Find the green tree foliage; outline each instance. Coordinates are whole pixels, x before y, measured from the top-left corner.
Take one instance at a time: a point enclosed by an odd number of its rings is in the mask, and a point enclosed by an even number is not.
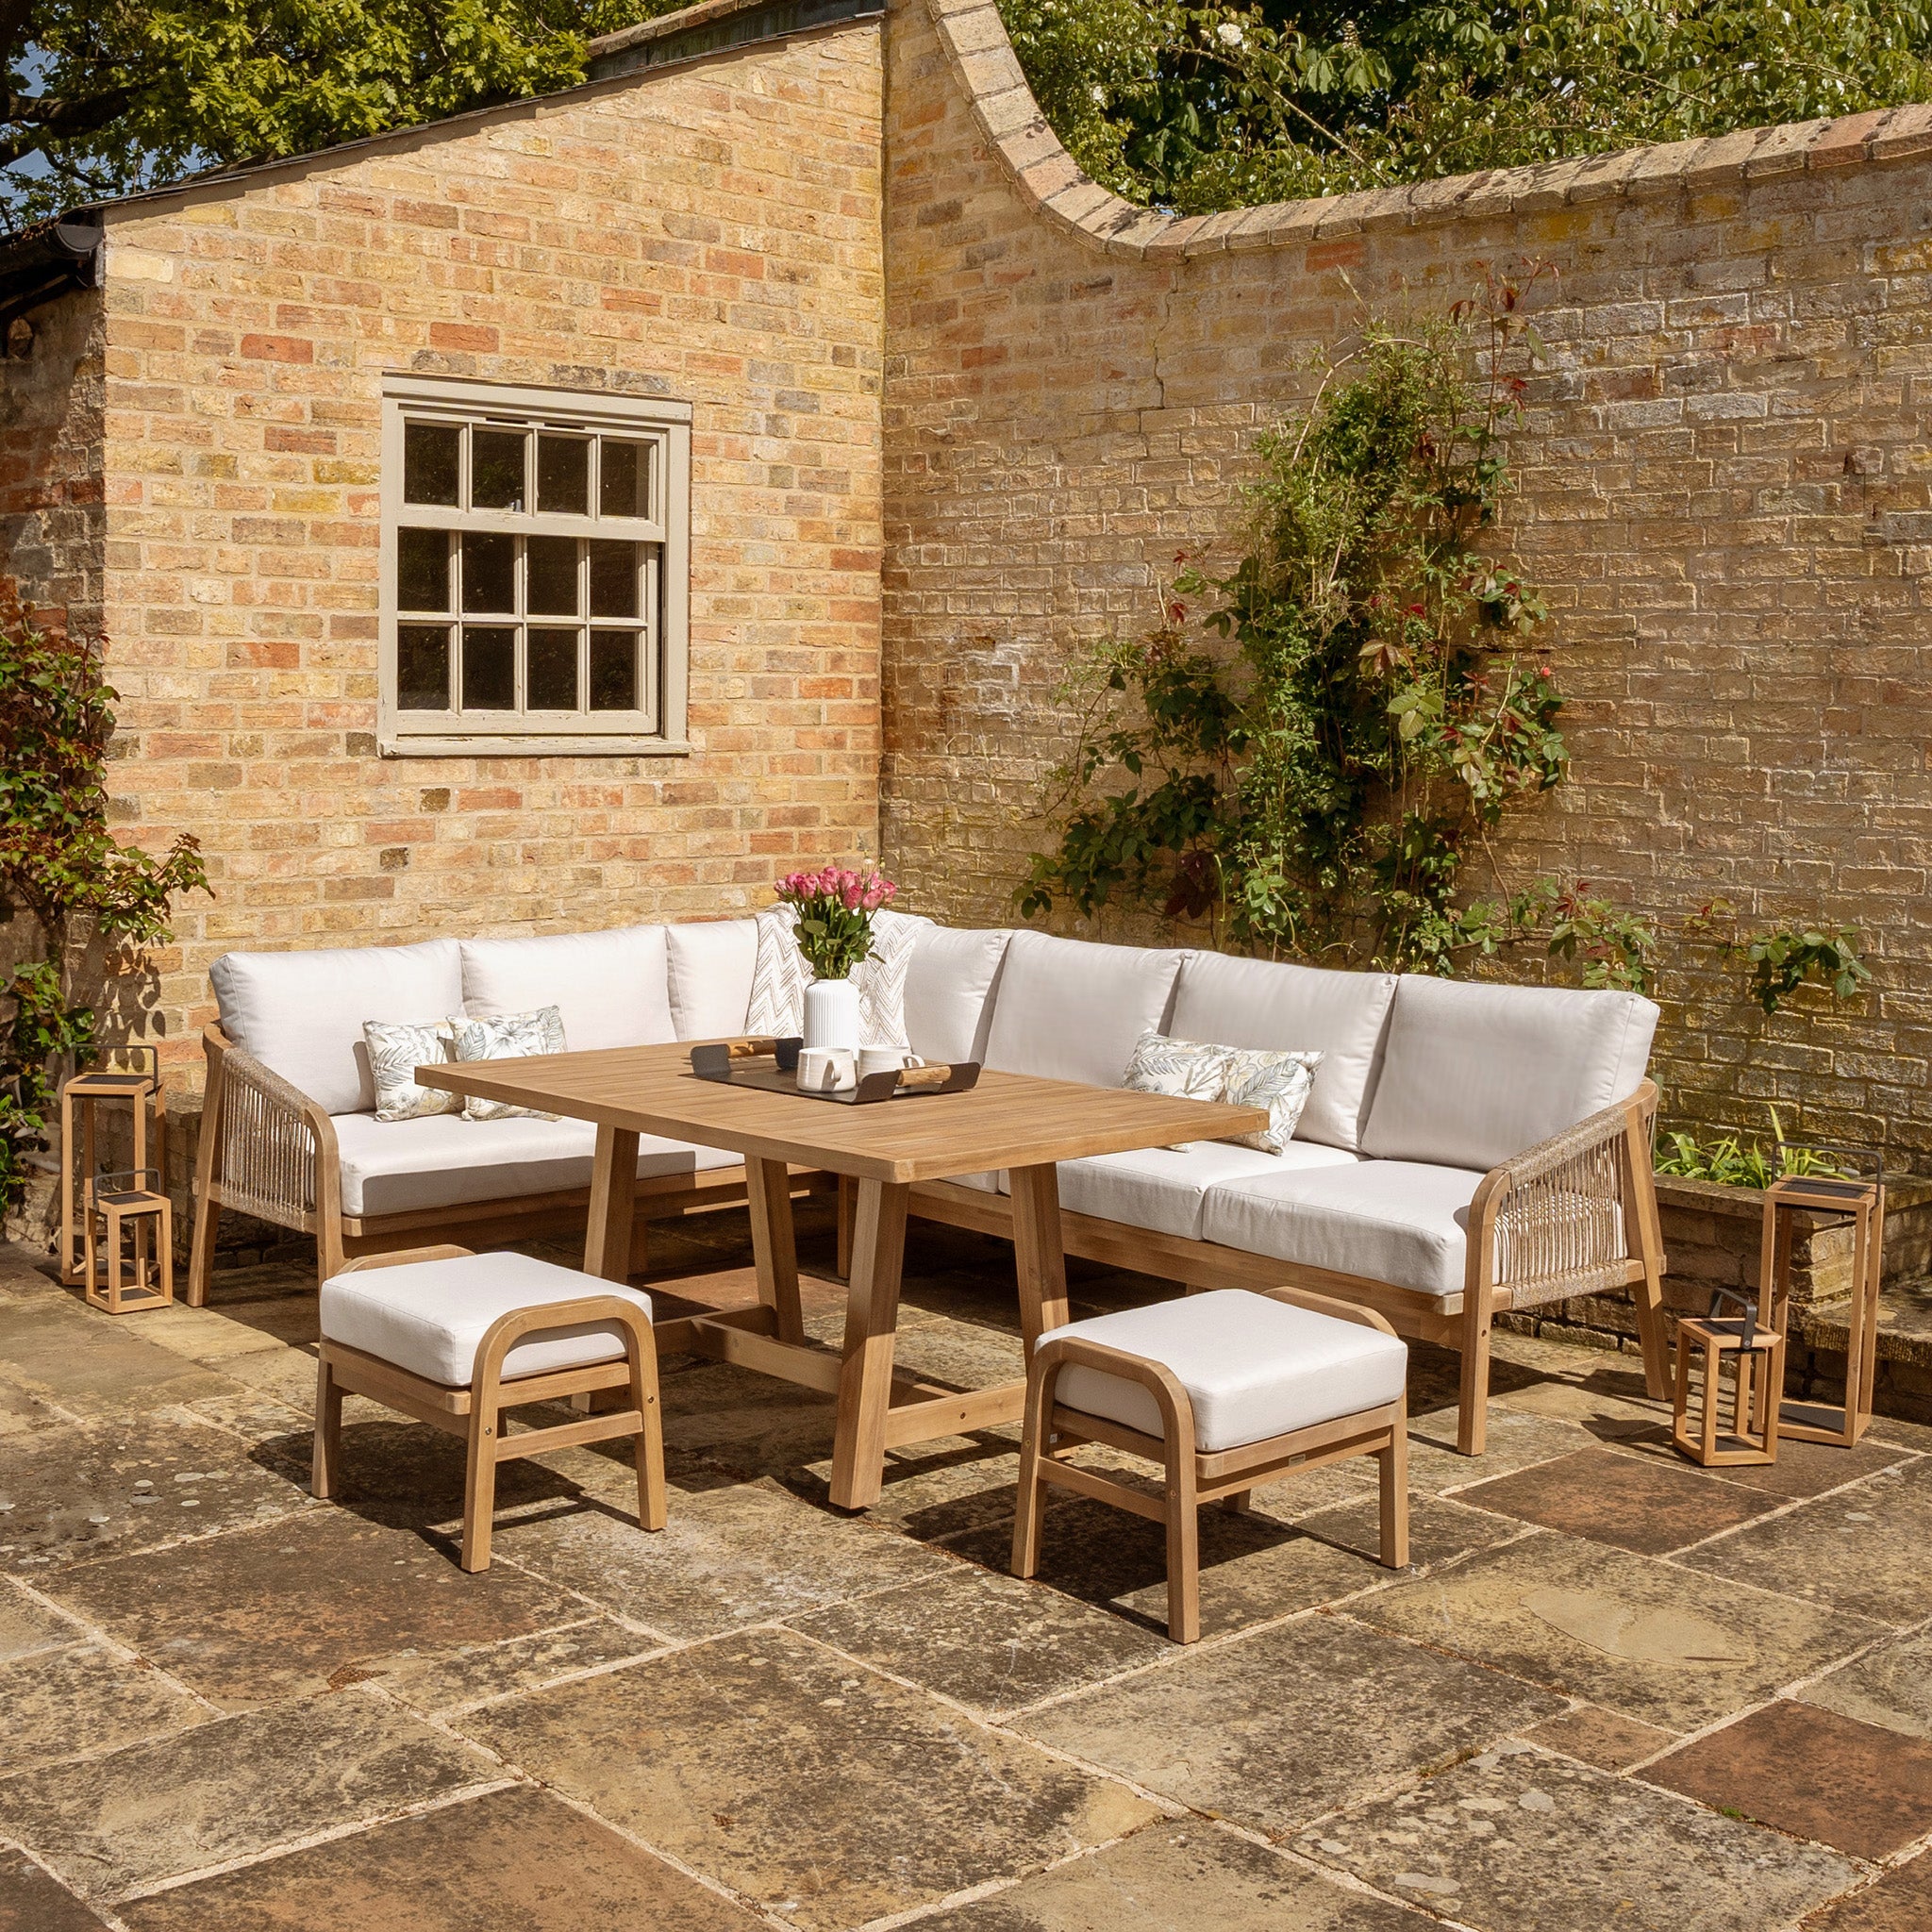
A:
[[[0,610],[0,922],[26,913],[35,924],[42,960],[22,966],[0,989],[0,1210],[12,1206],[25,1183],[22,1156],[43,1146],[59,1059],[85,1060],[93,1046],[96,1015],[69,997],[65,974],[73,943],[86,937],[134,949],[167,940],[172,897],[208,885],[197,841],[184,833],[161,858],[115,841],[108,829],[105,772],[115,694],[103,679],[98,652],[90,642],[42,629],[15,610]]]
[[[1932,10],[1913,0],[1349,0],[1324,5],[1197,6],[1175,0],[1000,0],[1008,31],[1048,118],[1089,174],[1131,199],[1191,212],[1360,189],[1881,107],[1932,96]]]
[[[203,167],[288,156],[505,101],[565,88],[584,79],[587,38],[673,9],[681,0],[0,0],[0,51],[7,64],[8,98],[0,137],[6,211],[16,225],[84,201],[162,182]]]

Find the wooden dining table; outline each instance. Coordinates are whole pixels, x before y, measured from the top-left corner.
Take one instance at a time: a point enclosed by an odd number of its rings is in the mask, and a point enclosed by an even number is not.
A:
[[[659,1352],[688,1352],[768,1374],[837,1397],[832,1502],[858,1510],[879,1500],[887,1450],[1019,1420],[1025,1388],[1021,1380],[968,1391],[934,1386],[893,1367],[908,1201],[914,1184],[1000,1170],[1009,1174],[1021,1319],[1028,1356],[1041,1334],[1069,1319],[1056,1163],[1079,1158],[1257,1131],[1268,1125],[1266,1110],[987,1071],[971,1090],[857,1105],[697,1078],[687,1042],[508,1059],[426,1065],[415,1069],[419,1084],[594,1123],[597,1126],[584,1272],[611,1281],[627,1279],[640,1136],[655,1136],[735,1152],[744,1158],[758,1302],[658,1323]],[[791,1204],[795,1171],[847,1176],[857,1192],[843,1345],[838,1352],[808,1342],[802,1321]]]

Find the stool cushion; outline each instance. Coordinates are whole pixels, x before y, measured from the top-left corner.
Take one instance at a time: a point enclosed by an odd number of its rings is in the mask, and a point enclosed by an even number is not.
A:
[[[338,1275],[321,1286],[321,1335],[441,1385],[459,1388],[471,1384],[483,1337],[498,1317],[521,1309],[607,1294],[631,1301],[649,1318],[651,1299],[641,1291],[516,1253],[494,1253],[394,1265]],[[502,1369],[505,1378],[552,1372],[618,1358],[625,1353],[623,1333],[614,1321],[532,1332],[508,1351]]]
[[[1075,1336],[1161,1364],[1176,1377],[1191,1400],[1198,1450],[1225,1450],[1387,1405],[1404,1393],[1408,1352],[1404,1342],[1381,1330],[1241,1290],[1224,1290],[1076,1322],[1046,1332],[1040,1341]],[[1158,1438],[1165,1435],[1160,1411],[1152,1391],[1140,1384],[1078,1364],[1061,1368],[1055,1399],[1062,1407],[1108,1419]]]

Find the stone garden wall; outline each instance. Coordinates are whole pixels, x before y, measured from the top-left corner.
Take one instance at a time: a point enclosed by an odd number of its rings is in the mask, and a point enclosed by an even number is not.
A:
[[[1807,991],[1774,1021],[1680,967],[1667,969],[1658,1068],[1670,1117],[1766,1130],[1766,1101],[1814,1134],[1887,1143],[1895,1158],[1932,1155],[1932,960],[1925,869],[1932,847],[1927,587],[1932,567],[1932,108],[1920,107],[1367,194],[1181,221],[1129,208],[1083,179],[1042,123],[988,0],[900,0],[888,35],[884,853],[920,908],[958,922],[1008,922],[1067,726],[1052,692],[1085,639],[1147,625],[1175,551],[1226,537],[1256,430],[1311,391],[1311,366],[1370,309],[1444,308],[1493,268],[1545,262],[1534,320],[1549,350],[1511,451],[1521,487],[1507,533],[1549,597],[1575,776],[1497,850],[1506,881],[1562,871],[1625,903],[1677,914],[1724,895],[1755,921],[1850,920],[1867,935],[1878,990],[1849,1018]]]

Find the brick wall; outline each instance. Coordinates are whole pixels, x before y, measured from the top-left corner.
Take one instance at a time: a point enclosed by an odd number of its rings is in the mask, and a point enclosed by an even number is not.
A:
[[[1051,694],[1085,639],[1151,620],[1156,580],[1178,548],[1225,537],[1255,431],[1310,390],[1309,360],[1346,338],[1359,308],[1443,307],[1474,287],[1484,262],[1548,261],[1561,278],[1540,289],[1537,325],[1552,353],[1511,451],[1521,484],[1509,532],[1553,608],[1575,778],[1499,846],[1506,879],[1568,871],[1627,903],[1677,913],[1724,894],[1753,918],[1853,920],[1868,936],[1880,988],[1853,1019],[1807,993],[1773,1022],[1680,969],[1666,975],[1659,1066],[1671,1116],[1765,1128],[1767,1099],[1811,1130],[1932,1155],[1932,975],[1924,902],[1932,818],[1926,586],[1932,553],[1925,425],[1932,376],[1932,108],[1917,108],[1321,202],[1179,221],[1126,207],[1082,178],[1041,122],[987,0],[901,0],[891,18],[888,92],[884,841],[888,862],[923,908],[962,921],[1007,923],[1068,725]]]
[[[17,525],[8,567],[45,598],[97,569],[111,678],[121,690],[117,832],[156,848],[185,829],[202,839],[216,897],[186,901],[144,995],[185,1083],[196,1078],[209,961],[228,947],[400,942],[435,934],[560,930],[721,913],[766,902],[762,885],[800,861],[877,849],[880,281],[879,32],[875,23],[787,41],[111,210],[97,355],[104,372],[106,515],[90,562],[45,561],[56,517],[46,509]],[[380,758],[375,755],[379,398],[383,373],[401,370],[675,396],[694,404],[690,758]],[[9,407],[8,502],[60,491],[39,456],[59,438],[53,355]],[[46,341],[79,342],[91,296],[40,311]]]

